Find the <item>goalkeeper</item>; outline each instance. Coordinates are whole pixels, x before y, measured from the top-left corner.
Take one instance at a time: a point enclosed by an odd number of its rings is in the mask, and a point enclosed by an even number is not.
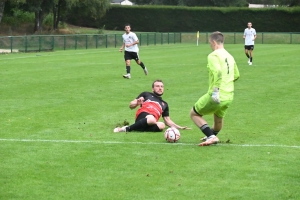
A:
[[[213,52],[208,55],[208,62],[207,67],[209,75],[209,85],[208,92],[201,97],[199,99],[194,105],[190,113],[190,116],[193,121],[200,129],[206,136],[200,140],[203,142],[198,145],[200,146],[207,146],[212,144],[216,144],[220,141],[217,136],[223,125],[223,118],[225,117],[227,110],[232,102],[234,97],[234,83],[239,77],[239,71],[237,67],[236,63],[234,59],[224,48],[224,35],[220,32],[213,32],[209,38],[209,42]],[[207,123],[203,117],[205,115],[209,115],[213,113],[214,119],[214,123],[211,129]]]

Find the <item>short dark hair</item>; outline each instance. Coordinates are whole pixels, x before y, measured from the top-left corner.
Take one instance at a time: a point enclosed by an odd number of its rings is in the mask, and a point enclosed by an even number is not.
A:
[[[159,82],[163,83],[163,81],[159,79],[155,80],[152,84],[152,88],[154,88],[154,84],[155,82]]]
[[[128,23],[127,22],[124,26],[124,27],[129,26],[131,27],[132,26]]]
[[[221,32],[217,31],[215,32],[213,32],[210,36],[210,40],[216,41],[218,44],[223,43],[224,43],[224,36]]]

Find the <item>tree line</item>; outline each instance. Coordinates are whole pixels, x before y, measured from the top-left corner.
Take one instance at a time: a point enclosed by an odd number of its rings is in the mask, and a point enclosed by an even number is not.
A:
[[[54,30],[58,29],[59,22],[65,22],[68,12],[75,9],[78,12],[87,14],[96,20],[101,18],[111,6],[111,0],[0,0],[0,24],[2,19],[3,15],[12,15],[16,10],[20,10],[26,12],[34,13],[35,18],[34,25],[34,32],[39,32],[42,30],[43,20],[47,14],[51,13],[53,17],[52,24]],[[248,6],[248,3],[259,4],[275,5],[284,6],[300,6],[300,0],[200,0],[202,1],[196,0],[130,0],[134,3],[138,5],[164,5],[181,6],[185,6],[222,7],[244,7]]]
[[[157,5],[166,5],[187,6],[203,6],[226,7],[230,6],[235,7],[241,7],[248,6],[249,2],[251,4],[262,4],[269,5],[290,6],[299,6],[300,4],[300,0],[200,0],[202,1],[196,0],[129,0],[132,2],[139,5],[150,5],[148,4]]]
[[[54,30],[58,29],[58,25],[60,21],[65,21],[65,18],[68,12],[75,7],[82,8],[81,12],[85,12],[95,19],[100,19],[104,15],[106,11],[110,6],[111,0],[0,0],[0,24],[2,19],[3,15],[8,14],[6,15],[11,15],[17,10],[25,11],[34,13],[35,17],[34,28],[33,32],[38,32],[42,30],[43,20],[47,14],[52,13],[53,15],[53,28]]]

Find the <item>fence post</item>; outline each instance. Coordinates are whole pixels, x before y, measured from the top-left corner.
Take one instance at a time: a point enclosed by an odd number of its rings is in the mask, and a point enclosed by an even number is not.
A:
[[[140,47],[142,44],[142,34],[140,32],[139,43]]]
[[[52,52],[54,49],[54,36],[52,36],[52,46],[51,44],[52,48]]]
[[[41,36],[39,36],[39,52],[41,52]]]
[[[108,36],[106,34],[106,48],[108,48]]]
[[[96,38],[96,50],[98,47],[98,35],[94,35],[96,36],[95,40]]]
[[[156,33],[154,33],[154,45],[156,45]]]
[[[182,33],[180,31],[180,44],[182,41]]]
[[[163,43],[163,33],[161,33],[161,46]]]
[[[64,50],[66,50],[66,36],[64,34]]]
[[[168,45],[169,43],[169,31],[168,33]]]
[[[234,44],[236,44],[236,33],[234,31]]]
[[[262,45],[264,42],[264,33],[262,33]]]
[[[175,43],[175,31],[174,33],[174,45]]]
[[[290,44],[292,44],[292,33],[290,33]]]
[[[147,47],[149,44],[149,34],[147,32]]]
[[[13,51],[13,37],[12,36],[8,36],[10,37],[10,48],[11,46],[10,50],[11,48],[11,54]]]
[[[27,47],[28,49],[27,45],[28,41],[27,40],[27,36],[25,36],[25,52],[27,52]]]
[[[88,49],[88,35],[86,35],[86,49]]]
[[[77,35],[75,35],[75,50],[77,50]]]

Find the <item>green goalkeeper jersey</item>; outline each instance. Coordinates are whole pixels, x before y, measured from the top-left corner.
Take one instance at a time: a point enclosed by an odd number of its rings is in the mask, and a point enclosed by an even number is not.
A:
[[[220,100],[222,101],[233,100],[234,92],[234,81],[235,81],[239,78],[240,74],[235,61],[233,57],[224,49],[217,49],[208,55],[208,63],[207,67],[209,72],[209,87],[208,92],[211,96],[214,88],[219,88],[220,94]]]

